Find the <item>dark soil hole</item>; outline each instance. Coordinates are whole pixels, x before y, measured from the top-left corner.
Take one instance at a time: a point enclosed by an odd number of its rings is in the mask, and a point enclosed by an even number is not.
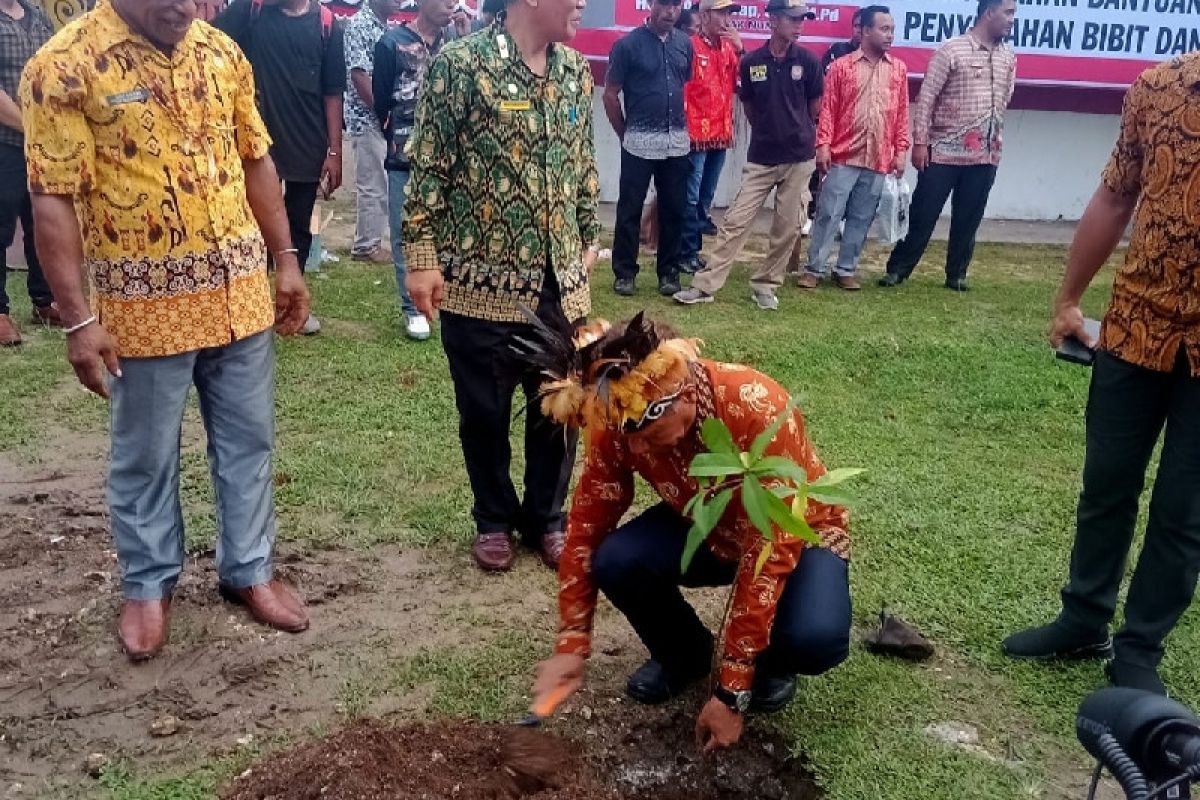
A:
[[[228,784],[219,796],[225,800],[366,800],[400,798],[407,800],[568,800],[818,800],[822,796],[799,759],[790,758],[783,742],[770,734],[751,729],[739,747],[714,758],[700,758],[691,739],[692,720],[680,712],[650,717],[640,716],[602,731],[594,728],[582,742],[531,729],[457,722],[399,727],[372,720],[359,721],[329,737],[270,757]]]

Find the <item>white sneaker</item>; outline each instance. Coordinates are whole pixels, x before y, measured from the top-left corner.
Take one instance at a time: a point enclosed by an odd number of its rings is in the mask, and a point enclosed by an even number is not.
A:
[[[318,333],[321,329],[321,325],[318,319],[314,316],[310,314],[300,331],[301,334],[306,336]]]
[[[808,218],[802,227],[801,232],[802,236],[810,236],[813,226],[813,222],[811,218]]]
[[[673,295],[673,299],[680,304],[689,305],[704,303],[710,303],[714,300],[713,296],[704,292],[696,287],[693,286],[682,290]]]
[[[420,341],[429,339],[431,335],[431,331],[429,323],[425,316],[421,315],[405,316],[405,326],[406,334],[409,338]]]
[[[779,302],[774,292],[768,291],[764,291],[752,290],[752,296],[759,309],[764,310],[778,310],[779,306]]]

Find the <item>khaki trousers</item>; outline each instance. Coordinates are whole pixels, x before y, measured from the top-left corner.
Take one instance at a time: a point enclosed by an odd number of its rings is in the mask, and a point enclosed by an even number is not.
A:
[[[805,222],[809,191],[808,184],[815,168],[815,161],[810,161],[770,166],[748,163],[744,169],[742,182],[734,202],[725,215],[707,267],[694,276],[693,285],[708,294],[714,294],[722,288],[752,229],[754,220],[772,191],[776,190],[776,199],[770,234],[769,252],[764,260],[759,263],[751,278],[751,287],[757,291],[772,291],[783,285],[789,263]]]

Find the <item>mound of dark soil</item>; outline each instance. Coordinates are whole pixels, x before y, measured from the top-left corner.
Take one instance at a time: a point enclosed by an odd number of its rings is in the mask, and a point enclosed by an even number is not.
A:
[[[717,757],[701,758],[690,739],[691,719],[677,712],[639,714],[603,731],[594,730],[584,744],[538,731],[513,727],[454,722],[396,728],[377,721],[359,721],[330,737],[270,757],[224,787],[221,800],[493,800],[747,800],[819,800],[820,794],[800,761],[789,757],[782,743],[763,733],[751,732],[739,747]]]
[[[354,723],[333,736],[272,757],[240,776],[221,793],[222,800],[371,800],[389,798],[412,800],[441,800],[446,797],[465,800],[506,800],[532,796],[542,800],[615,800],[615,795],[602,789],[584,773],[565,741],[525,729],[463,724],[395,728],[371,719]]]

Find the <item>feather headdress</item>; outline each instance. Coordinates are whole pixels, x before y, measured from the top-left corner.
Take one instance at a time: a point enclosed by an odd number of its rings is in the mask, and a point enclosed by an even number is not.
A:
[[[678,390],[688,378],[692,364],[699,356],[700,340],[679,338],[669,326],[646,319],[643,311],[624,324],[613,326],[602,320],[575,329],[556,307],[557,315],[544,319],[523,308],[532,328],[515,337],[510,347],[512,358],[509,368],[524,374],[535,371],[544,378],[539,393],[542,413],[561,424],[577,428],[591,426],[621,428],[641,420],[649,404]]]

